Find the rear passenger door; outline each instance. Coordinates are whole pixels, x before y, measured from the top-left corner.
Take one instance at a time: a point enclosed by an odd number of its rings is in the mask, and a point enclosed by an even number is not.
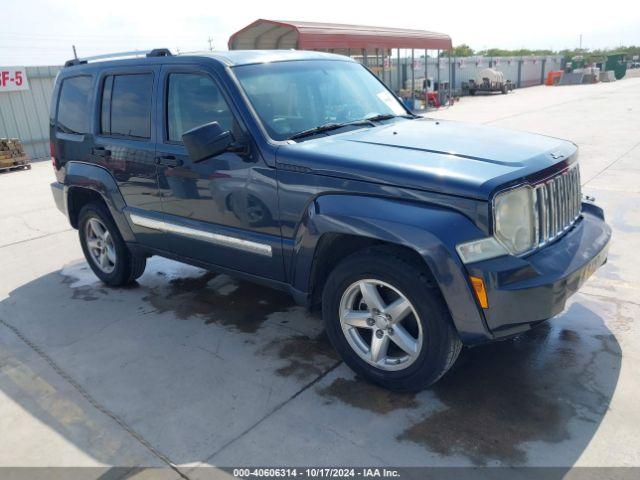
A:
[[[155,96],[160,68],[156,66],[106,70],[102,73],[99,85],[100,92],[99,101],[100,110],[98,131],[93,149],[91,153],[95,162],[110,170],[116,181],[127,205],[134,233],[141,243],[167,251],[166,236],[162,231],[154,228],[147,228],[155,221],[162,222],[162,210],[158,193],[157,167],[155,162],[156,136],[152,113],[155,107]]]
[[[275,170],[266,164],[225,91],[212,73],[198,67],[184,66],[163,66],[158,98],[163,100],[157,111],[158,142],[157,149],[159,183],[167,234],[170,250],[177,255],[272,279],[282,280],[284,276],[277,203],[277,186]],[[213,121],[218,122],[223,130],[231,131],[236,141],[233,148],[214,157],[194,162],[182,142],[182,134],[191,129]]]

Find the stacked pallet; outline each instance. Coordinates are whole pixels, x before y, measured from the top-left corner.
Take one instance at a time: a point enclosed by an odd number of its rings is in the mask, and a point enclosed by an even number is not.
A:
[[[4,139],[0,139],[0,170],[16,168],[30,168],[29,160],[19,139],[15,138],[9,139],[2,138]]]

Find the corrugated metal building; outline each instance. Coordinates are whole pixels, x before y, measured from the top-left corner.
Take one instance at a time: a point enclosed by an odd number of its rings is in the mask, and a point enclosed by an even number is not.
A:
[[[49,107],[55,78],[61,67],[57,66],[40,66],[36,67],[26,67],[26,74],[29,86],[28,90],[0,92],[0,138],[20,138],[27,154],[31,159],[45,158],[50,156],[49,141]]]

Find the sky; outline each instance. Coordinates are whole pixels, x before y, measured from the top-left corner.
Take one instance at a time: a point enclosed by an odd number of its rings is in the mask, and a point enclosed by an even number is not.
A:
[[[3,27],[0,31],[0,66],[25,65],[58,65],[73,57],[72,45],[76,46],[79,57],[106,53],[166,47],[175,52],[201,51],[209,48],[209,38],[215,50],[226,50],[229,36],[258,18],[331,22],[421,29],[447,33],[452,37],[454,45],[465,43],[475,49],[496,48],[564,49],[578,47],[581,33],[583,48],[604,48],[625,45],[640,45],[640,2],[636,0],[579,1],[545,0],[504,2],[490,2],[459,0],[443,2],[405,0],[401,2],[329,0],[316,1],[264,0],[234,0],[221,2],[213,0],[182,0],[169,2],[138,0],[2,0]]]

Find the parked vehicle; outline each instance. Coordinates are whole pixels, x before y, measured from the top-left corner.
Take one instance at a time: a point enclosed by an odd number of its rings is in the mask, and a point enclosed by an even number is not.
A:
[[[515,87],[510,80],[505,80],[504,75],[502,72],[492,68],[486,68],[479,71],[474,79],[469,79],[468,90],[470,95],[475,95],[475,93],[479,91],[490,92],[499,92],[506,94]]]
[[[101,280],[111,286],[127,285],[143,274],[148,256],[158,255],[258,282],[290,292],[296,301],[311,308],[321,307],[328,336],[346,363],[357,373],[390,389],[418,390],[438,380],[452,366],[463,345],[473,346],[518,334],[561,312],[569,298],[606,259],[611,232],[599,207],[582,199],[576,145],[546,136],[416,117],[365,67],[343,56],[302,51],[237,51],[194,56],[173,56],[161,49],[142,58],[106,61],[70,60],[56,81],[51,110],[51,147],[57,182],[51,185],[55,201],[76,229],[88,263]]]

